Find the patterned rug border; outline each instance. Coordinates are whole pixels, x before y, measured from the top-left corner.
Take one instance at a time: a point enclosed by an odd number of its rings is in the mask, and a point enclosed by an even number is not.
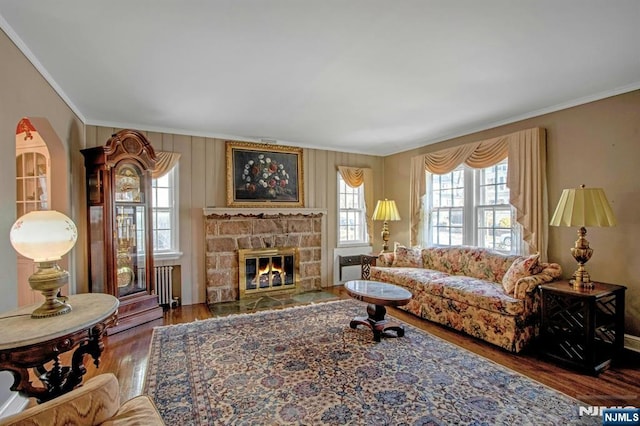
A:
[[[331,304],[340,304],[351,305],[356,304],[366,306],[364,303],[351,299],[341,299],[336,300],[317,302],[312,302],[304,305],[284,307],[275,309],[263,310],[255,312],[231,314],[223,316],[196,320],[189,323],[173,324],[153,327],[153,332],[151,342],[153,342],[153,335],[157,330],[184,326],[193,323],[201,323],[223,321],[244,317],[254,316],[269,315],[275,312],[293,310],[298,310],[307,308],[318,305]],[[388,318],[392,318],[402,324],[405,328],[410,328],[415,332],[425,333],[445,344],[451,345],[472,355],[477,356],[491,363],[499,368],[518,375],[534,382],[546,388],[551,391],[558,393],[578,403],[586,404],[585,402],[530,377],[523,373],[505,366],[493,360],[475,352],[451,342],[441,337],[406,322],[390,314],[386,314]],[[148,378],[149,368],[146,369],[143,386],[145,389]],[[150,342],[147,359],[151,356],[152,344]],[[428,320],[416,317],[418,319],[422,321],[428,321]],[[514,353],[509,355],[517,356]]]

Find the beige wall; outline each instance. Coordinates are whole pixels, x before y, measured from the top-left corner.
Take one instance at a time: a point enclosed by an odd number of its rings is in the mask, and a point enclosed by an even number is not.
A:
[[[182,265],[182,300],[184,304],[204,303],[206,299],[204,224],[203,207],[226,207],[226,157],[224,140],[162,133],[146,132],[147,136],[156,151],[172,151],[182,153],[179,165],[179,201],[180,218],[179,231],[180,249],[183,253],[182,259],[167,262]],[[382,168],[383,158],[379,157],[312,149],[303,149],[305,207],[327,209],[327,228],[329,232],[325,237],[328,255],[323,259],[322,274],[324,286],[333,285],[333,250],[337,243],[336,219],[337,205],[337,166],[342,165],[346,166],[367,167],[374,169],[374,197],[378,198],[382,197]],[[88,147],[103,145],[113,133],[121,129],[87,126],[86,139]]]
[[[640,235],[640,90],[548,114],[451,140],[386,157],[384,163],[385,175],[394,179],[385,179],[385,196],[396,200],[403,221],[390,223],[390,227],[394,240],[407,244],[409,240],[409,165],[411,157],[440,149],[489,138],[536,126],[547,129],[547,168],[550,218],[563,189],[581,185],[604,188],[618,221],[618,226],[613,228],[589,228],[587,238],[595,252],[586,266],[593,280],[626,285],[626,333],[640,337],[640,275],[637,270],[640,263],[640,250],[633,249]],[[576,239],[576,229],[560,227],[549,227],[549,259],[561,264],[566,278],[576,269],[576,263],[569,251]]]
[[[83,144],[84,125],[68,106],[57,94],[1,29],[0,32],[0,106],[0,131],[3,154],[0,158],[0,220],[0,267],[2,273],[0,307],[0,312],[17,306],[16,269],[16,254],[8,239],[9,231],[16,218],[15,160],[16,126],[22,117],[43,117],[47,120],[35,119],[31,122],[42,124],[41,135],[55,133],[58,139],[55,143],[63,145],[50,148],[50,154],[70,158]],[[71,176],[71,183],[62,183],[71,187],[62,189],[54,188],[53,207],[67,214],[77,223],[78,219],[77,201],[68,198],[68,194],[79,188],[78,169],[77,164],[62,170]],[[81,271],[83,266],[73,262],[76,249],[70,254],[73,281],[76,276],[73,271]],[[55,176],[51,176],[56,182],[61,182]],[[64,194],[65,199],[55,195]]]

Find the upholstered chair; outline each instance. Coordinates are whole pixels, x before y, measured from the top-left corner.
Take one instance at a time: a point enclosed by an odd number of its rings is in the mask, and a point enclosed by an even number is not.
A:
[[[0,426],[11,425],[53,426],[62,425],[102,425],[106,426],[127,425],[165,425],[152,400],[146,395],[138,396],[120,404],[119,384],[114,374],[106,373],[94,377],[88,380],[81,386],[61,396],[41,404],[29,408],[12,416],[0,419]]]

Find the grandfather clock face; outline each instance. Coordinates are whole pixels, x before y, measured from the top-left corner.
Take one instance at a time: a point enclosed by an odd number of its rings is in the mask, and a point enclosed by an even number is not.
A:
[[[136,165],[130,164],[124,164],[117,166],[115,177],[115,197],[117,202],[144,202],[144,195],[142,183],[143,179],[142,171]]]

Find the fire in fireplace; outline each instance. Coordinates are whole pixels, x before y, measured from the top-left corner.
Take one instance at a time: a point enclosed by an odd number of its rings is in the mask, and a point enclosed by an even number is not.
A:
[[[266,292],[279,291],[294,291],[298,280],[298,249],[294,247],[286,247],[284,248],[246,249],[239,250],[239,287],[240,299],[246,298]]]

